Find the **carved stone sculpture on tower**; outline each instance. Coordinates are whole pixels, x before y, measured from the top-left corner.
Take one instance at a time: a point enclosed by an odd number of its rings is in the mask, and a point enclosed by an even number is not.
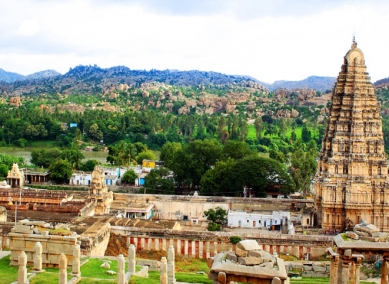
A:
[[[326,129],[318,162],[318,169],[313,182],[318,224],[327,229],[343,229],[348,224],[359,224],[361,218],[367,219],[381,231],[389,231],[389,201],[388,179],[388,165],[385,154],[380,107],[372,84],[366,69],[364,53],[358,48],[354,38],[351,48],[344,57],[344,62],[332,92],[331,104],[326,124]]]

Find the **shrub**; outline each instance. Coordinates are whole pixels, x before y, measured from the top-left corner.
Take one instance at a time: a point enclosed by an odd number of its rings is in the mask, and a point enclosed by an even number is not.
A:
[[[242,239],[240,238],[242,237],[236,236],[231,236],[230,239],[230,243],[235,244],[239,243]]]

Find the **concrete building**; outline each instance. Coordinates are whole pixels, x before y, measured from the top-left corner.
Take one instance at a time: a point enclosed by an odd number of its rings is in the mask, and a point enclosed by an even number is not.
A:
[[[350,228],[362,218],[369,221],[383,231],[389,231],[389,213],[388,164],[385,154],[380,107],[372,84],[366,69],[364,53],[358,48],[354,38],[351,48],[344,57],[344,62],[332,92],[331,104],[326,124],[326,129],[318,162],[318,168],[313,184],[318,224],[327,229],[339,229]]]
[[[235,211],[229,210],[228,215],[228,223],[227,223],[229,227],[255,228],[262,229],[269,229],[280,230],[282,226],[287,224],[290,219],[290,212],[277,211],[267,212],[254,212],[250,213],[243,211]]]

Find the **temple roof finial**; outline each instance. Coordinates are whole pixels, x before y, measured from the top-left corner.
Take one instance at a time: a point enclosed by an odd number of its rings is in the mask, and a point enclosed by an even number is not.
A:
[[[353,34],[353,39],[351,49],[352,47],[352,49],[357,47],[357,42],[355,40],[355,31]]]

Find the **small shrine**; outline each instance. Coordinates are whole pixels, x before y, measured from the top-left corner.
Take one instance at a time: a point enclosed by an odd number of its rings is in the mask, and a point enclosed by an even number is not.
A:
[[[23,171],[19,169],[18,164],[14,163],[11,170],[9,171],[8,172],[7,179],[6,177],[7,184],[9,184],[11,188],[23,188],[24,184],[24,175]]]

